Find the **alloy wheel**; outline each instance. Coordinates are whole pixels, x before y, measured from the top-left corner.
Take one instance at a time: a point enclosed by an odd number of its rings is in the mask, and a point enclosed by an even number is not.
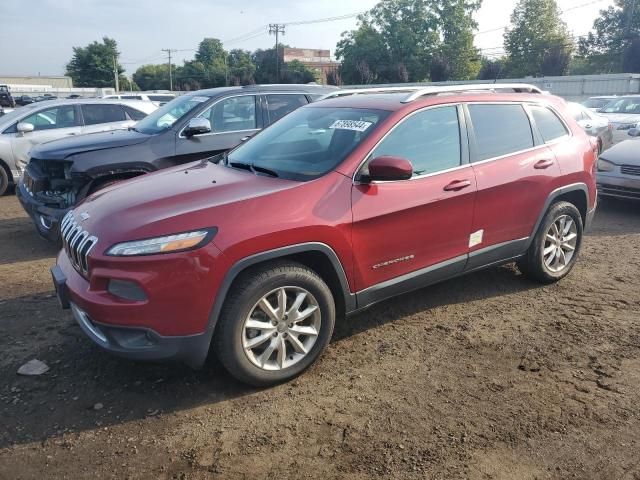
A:
[[[255,366],[265,370],[281,370],[289,367],[299,362],[310,352],[318,337],[321,326],[321,313],[317,300],[309,291],[299,287],[288,286],[275,289],[266,294],[253,306],[245,320],[242,330],[242,346],[247,357]]]
[[[560,272],[569,266],[572,259],[575,254],[578,237],[576,222],[568,215],[560,215],[552,224],[547,232],[544,240],[543,255],[545,265],[548,270],[554,273]]]

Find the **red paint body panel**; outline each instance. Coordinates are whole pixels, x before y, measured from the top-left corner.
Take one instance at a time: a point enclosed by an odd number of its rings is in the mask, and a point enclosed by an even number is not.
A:
[[[590,209],[595,205],[594,151],[587,136],[565,111],[563,101],[547,95],[470,94],[427,97],[407,104],[399,102],[403,95],[356,96],[324,101],[302,108],[318,108],[336,106],[386,109],[392,112],[334,171],[307,183],[254,175],[249,172],[218,166],[205,161],[169,169],[117,184],[90,197],[74,210],[90,215],[81,226],[100,240],[90,254],[88,281],[73,268],[63,250],[57,260],[66,277],[71,299],[96,322],[119,326],[146,327],[166,336],[191,335],[205,331],[225,275],[238,261],[259,253],[299,243],[322,242],[335,252],[341,264],[351,293],[490,245],[529,236],[551,190],[578,182],[588,185]],[[411,180],[360,185],[353,183],[354,174],[380,139],[399,121],[412,112],[432,105],[464,103],[470,101],[511,101],[548,103],[561,112],[572,130],[572,137],[556,144],[537,148],[528,152]],[[110,257],[105,252],[116,243],[196,230],[215,226],[219,230],[211,243],[195,251],[140,257]],[[106,291],[108,278],[136,281],[149,297],[145,302],[124,301]],[[480,229],[486,230],[482,244],[469,249],[469,234]],[[468,181],[467,188],[445,192],[444,187],[455,181]],[[545,170],[534,169],[535,162],[551,158],[555,162]],[[388,261],[383,268],[372,268]]]

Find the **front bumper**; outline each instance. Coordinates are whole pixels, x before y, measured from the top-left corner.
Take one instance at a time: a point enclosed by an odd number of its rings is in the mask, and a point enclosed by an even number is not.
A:
[[[616,167],[615,171],[610,173],[598,172],[597,177],[597,188],[599,195],[618,198],[640,200],[640,176],[625,175],[619,172],[620,167]]]
[[[60,223],[70,208],[64,209],[59,209],[48,207],[44,204],[40,202],[29,193],[21,179],[17,185],[15,190],[18,198],[23,208],[31,218],[35,226],[38,233],[47,240],[56,243],[60,242]]]

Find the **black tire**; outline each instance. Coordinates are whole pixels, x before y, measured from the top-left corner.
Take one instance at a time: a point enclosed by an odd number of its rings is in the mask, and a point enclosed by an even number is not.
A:
[[[539,282],[546,284],[554,283],[565,277],[572,269],[577,259],[581,245],[583,233],[583,225],[582,218],[579,211],[572,203],[561,201],[552,205],[545,215],[536,233],[530,246],[525,255],[516,262],[519,269],[525,276]],[[547,233],[552,227],[556,220],[566,215],[571,218],[575,224],[577,237],[572,257],[561,270],[557,271],[551,270],[544,261],[544,251]]]
[[[331,338],[335,323],[335,304],[331,291],[324,281],[312,270],[299,263],[287,261],[276,261],[250,270],[242,274],[233,284],[223,307],[213,341],[213,347],[218,358],[232,376],[245,383],[260,387],[278,384],[298,376],[316,360],[326,348]],[[242,344],[244,336],[244,322],[260,299],[272,291],[282,287],[297,287],[305,290],[314,297],[320,312],[321,323],[315,343],[297,363],[279,370],[266,370],[252,363]]]
[[[6,170],[2,164],[0,162],[0,196],[4,195],[7,191],[10,185],[9,176]]]

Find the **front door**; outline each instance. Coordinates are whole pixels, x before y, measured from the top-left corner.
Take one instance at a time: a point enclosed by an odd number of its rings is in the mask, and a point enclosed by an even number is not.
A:
[[[29,152],[35,145],[49,141],[80,133],[82,128],[76,106],[72,105],[64,105],[46,108],[43,108],[22,119],[20,123],[28,123],[34,126],[34,131],[23,133],[17,132],[16,126],[11,128],[16,132],[9,134],[13,137],[11,141],[12,149],[16,165],[21,171],[25,168],[29,158]]]
[[[232,148],[239,144],[244,137],[251,136],[260,130],[262,122],[258,122],[258,109],[255,95],[240,95],[222,99],[216,102],[195,117],[209,120],[211,127],[211,132],[186,138],[182,132],[178,133],[176,141],[176,156],[186,161],[191,160],[201,159]]]
[[[352,195],[353,227],[353,244],[356,288],[360,292],[358,302],[362,305],[461,272],[466,262],[476,189],[476,183],[472,167],[468,163],[468,153],[466,135],[459,120],[463,111],[458,105],[446,105],[422,110],[407,117],[392,129],[367,159],[388,155],[405,158],[412,162],[414,173],[413,178],[406,180],[354,185]],[[366,162],[361,169],[366,172]]]

